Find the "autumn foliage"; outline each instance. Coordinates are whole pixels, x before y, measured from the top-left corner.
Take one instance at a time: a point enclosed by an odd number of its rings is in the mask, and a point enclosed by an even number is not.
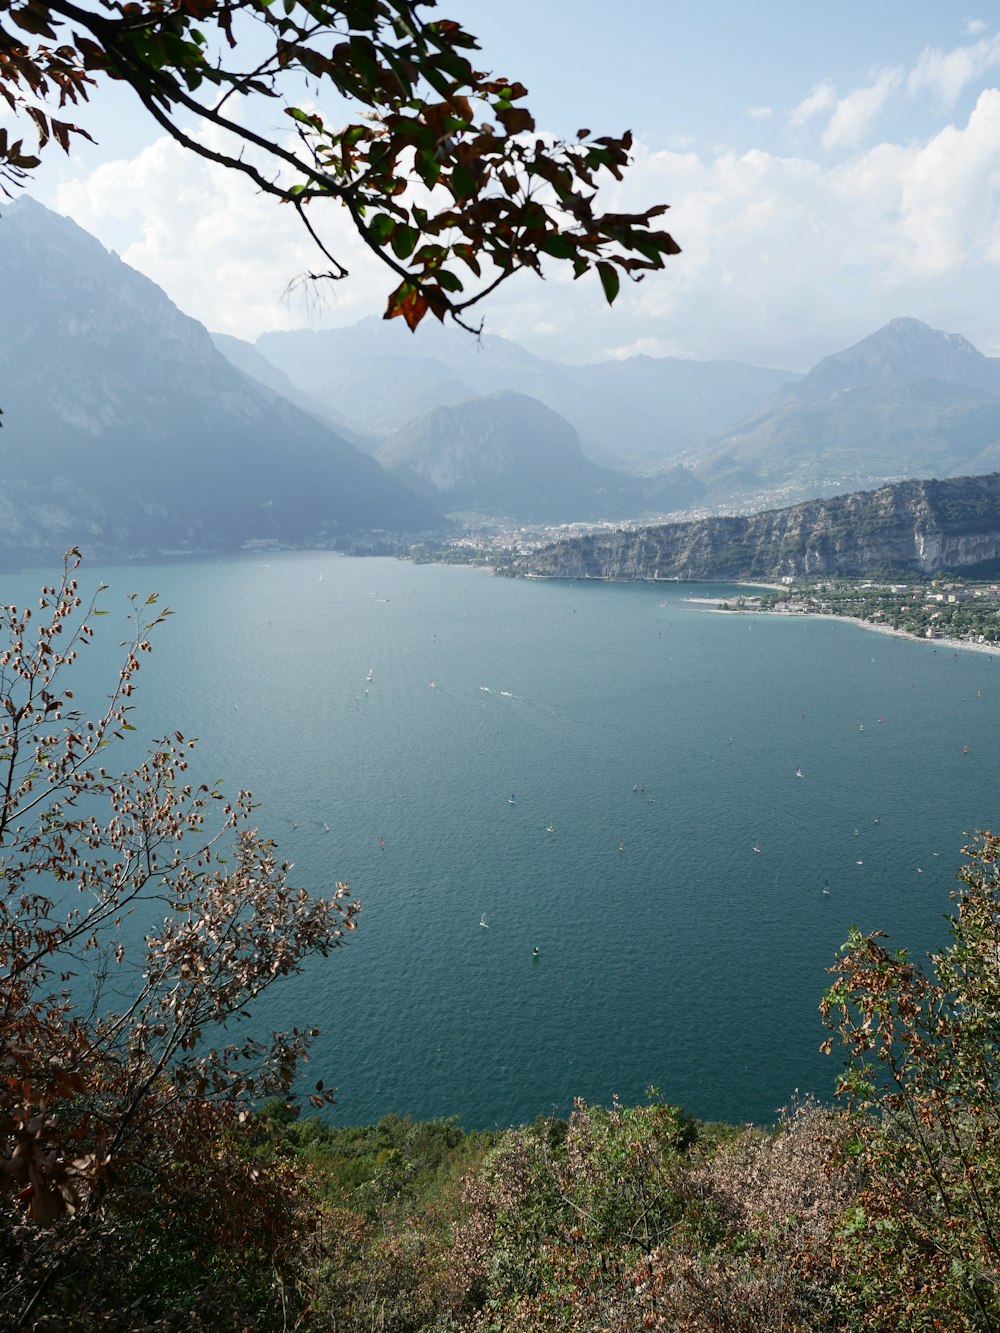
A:
[[[828,1022],[838,1030],[849,1057],[838,1088],[853,1112],[849,1154],[864,1171],[864,1185],[840,1222],[837,1251],[842,1296],[855,1328],[876,1329],[892,1318],[900,1327],[957,1330],[1000,1330],[1000,891],[1000,839],[987,832],[965,851],[949,947],[931,957],[929,967],[921,967],[902,950],[889,950],[878,934],[851,933],[823,1006]]]
[[[140,660],[149,649],[148,632],[165,617],[154,597],[133,601],[132,634],[105,709],[89,719],[76,707],[71,681],[74,664],[92,642],[98,606],[83,607],[73,553],[59,583],[43,588],[37,609],[0,608],[8,638],[0,660],[0,1204],[27,1251],[8,1253],[2,1307],[28,1326],[64,1302],[97,1316],[73,1283],[125,1226],[157,1243],[179,1228],[219,1255],[239,1254],[242,1267],[252,1238],[273,1256],[288,1241],[298,1200],[241,1154],[240,1137],[252,1106],[264,1095],[288,1096],[313,1032],[307,1029],[261,1037],[238,1034],[233,1025],[270,986],[300,970],[307,957],[331,953],[354,926],[358,907],[341,883],[326,900],[291,886],[273,845],[250,825],[254,805],[246,791],[227,802],[218,790],[186,780],[191,743],[179,733],[155,742],[151,753],[124,772],[110,767],[116,747],[125,741]],[[47,1252],[42,1266],[27,1261],[34,1246]],[[320,1084],[311,1096],[321,1106],[330,1094]]]
[[[656,225],[667,205],[658,204],[635,212],[601,211],[596,194],[601,178],[621,180],[632,145],[631,135],[594,135],[585,127],[569,142],[555,142],[538,130],[521,82],[478,69],[476,40],[455,21],[431,17],[436,0],[303,0],[295,4],[253,0],[136,0],[123,5],[57,0],[0,1],[0,97],[35,131],[35,149],[0,127],[0,189],[22,184],[50,142],[69,150],[75,136],[91,137],[74,119],[103,78],[126,84],[159,127],[192,152],[248,177],[258,190],[294,208],[330,265],[321,277],[343,279],[348,271],[335,255],[325,205],[334,205],[393,276],[384,317],[401,317],[414,330],[426,314],[458,319],[498,285],[522,268],[541,274],[544,261],[570,265],[574,278],[594,269],[609,303],[615,301],[622,275],[637,280],[680,250],[671,236]],[[288,118],[288,133],[258,133],[240,103],[279,100]],[[346,102],[348,121],[322,107]],[[310,89],[310,105],[300,106],[305,85]]]

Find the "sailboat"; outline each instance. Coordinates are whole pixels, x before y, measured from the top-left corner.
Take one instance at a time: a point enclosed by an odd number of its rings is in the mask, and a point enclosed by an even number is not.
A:
[[[488,928],[488,924],[485,917],[485,914],[482,914],[480,922],[480,927],[484,928]]]

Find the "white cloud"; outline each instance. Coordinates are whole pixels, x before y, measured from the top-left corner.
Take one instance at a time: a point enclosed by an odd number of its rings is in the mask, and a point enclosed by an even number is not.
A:
[[[887,69],[880,72],[877,78],[867,86],[856,89],[837,101],[821,140],[824,147],[829,149],[853,146],[865,137],[891,94],[901,83],[902,71],[898,69]]]
[[[765,120],[771,118],[774,109],[769,106],[748,106],[746,109],[746,114],[750,119],[757,120]]]
[[[54,205],[102,239],[128,233],[134,238],[121,248],[121,258],[156,281],[183,310],[216,331],[251,338],[264,329],[301,326],[333,315],[344,323],[381,309],[393,281],[359,240],[344,210],[334,202],[310,205],[310,220],[352,276],[341,282],[294,286],[301,275],[330,267],[307,234],[293,209],[259,192],[247,178],[197,157],[163,136],[132,159],[104,163],[86,177],[59,186]]]
[[[901,260],[913,270],[930,276],[953,273],[972,262],[1000,265],[1000,90],[992,89],[981,94],[964,130],[950,126],[938,134],[908,163],[900,181],[900,220]]]
[[[988,27],[986,21],[975,18],[968,18],[964,24],[963,31],[968,35],[973,36],[977,36],[986,31]]]
[[[908,78],[908,88],[912,93],[927,89],[932,91],[942,106],[949,108],[954,106],[959,96],[968,85],[981,79],[992,70],[1000,68],[1000,34],[969,45],[963,46],[947,52],[934,48],[926,48]]]
[[[638,356],[660,357],[676,355],[676,343],[667,337],[643,336],[623,344],[606,348],[604,354],[608,359],[621,361]]]
[[[836,91],[834,86],[831,82],[827,81],[820,84],[789,113],[789,124],[794,129],[799,128],[815,116],[825,112],[836,104]]]
[[[483,304],[488,328],[555,357],[584,360],[635,352],[743,359],[798,370],[903,313],[985,342],[995,325],[992,297],[1000,271],[1000,90],[986,90],[964,124],[949,126],[922,143],[884,143],[830,162],[763,152],[703,154],[636,147],[634,167],[621,184],[611,182],[604,198],[607,210],[634,209],[662,199],[673,206],[663,221],[684,251],[640,284],[623,282],[619,299],[610,311],[592,273],[575,282],[563,266],[551,264],[545,282],[520,274]],[[330,305],[317,311],[281,299],[290,279],[317,265],[317,256],[289,209],[256,194],[248,184],[162,140],[128,162],[109,163],[61,191],[56,204],[101,238],[114,237],[125,259],[159,283],[180,306],[216,330],[251,338],[268,328],[350,323],[366,314],[380,313],[391,281],[330,206],[336,253],[352,268],[352,278],[331,288]]]
[[[966,125],[946,128],[923,144],[881,144],[834,164],[766,153],[722,154],[711,160],[639,149],[633,178],[612,203],[623,207],[661,197],[673,203],[665,222],[685,251],[639,286],[625,284],[618,305],[601,317],[582,280],[557,294],[563,314],[560,337],[536,341],[536,349],[556,355],[569,344],[579,357],[614,356],[646,348],[658,354],[731,357],[800,370],[903,313],[986,342],[995,325],[992,296],[1000,273],[1000,91],[982,94]],[[531,336],[504,302],[493,312],[513,338]]]

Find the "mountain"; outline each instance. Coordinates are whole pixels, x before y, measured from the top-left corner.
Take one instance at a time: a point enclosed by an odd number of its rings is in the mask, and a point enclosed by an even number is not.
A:
[[[517,558],[512,573],[538,577],[625,580],[666,578],[692,580],[766,580],[795,575],[863,575],[886,567],[929,575],[944,571],[996,571],[1000,563],[1000,472],[985,476],[902,482],[872,491],[814,501],[744,517],[718,517],[567,540]]]
[[[73,544],[90,554],[126,556],[233,550],[253,540],[323,544],[360,530],[421,530],[437,523],[432,508],[386,476],[376,463],[310,415],[247,379],[218,352],[205,328],[179,311],[159,289],[73,223],[23,196],[0,215],[0,402],[4,410],[0,447],[4,484],[0,502],[0,559],[5,563],[47,562]]]
[[[578,432],[585,455],[604,464],[638,470],[672,467],[681,453],[703,443],[731,423],[759,408],[780,386],[797,377],[790,372],[764,369],[733,362],[698,362],[672,358],[637,357],[575,367],[537,357],[505,338],[485,334],[477,338],[455,328],[422,326],[416,338],[397,321],[368,318],[346,329],[268,333],[257,339],[256,348],[302,390],[368,432],[389,435],[435,407],[450,406],[506,390],[533,397],[563,416]]]
[[[781,487],[799,494],[827,493],[905,476],[924,477],[982,473],[1000,466],[1000,360],[983,356],[964,337],[935,330],[914,319],[898,319],[847,349],[823,360],[798,382],[782,387],[764,407],[689,459],[715,499]]]
[[[805,402],[820,401],[843,390],[883,386],[892,381],[903,382],[929,378],[972,387],[1000,396],[1000,359],[986,357],[961,335],[939,331],[916,319],[898,318],[850,347],[823,359],[805,376],[785,389],[783,396]]]
[[[253,344],[231,335],[212,333],[211,338],[216,348],[236,369],[273,395],[286,400],[328,425],[339,435],[365,452],[374,452],[372,439],[361,434],[343,418],[297,388],[287,376],[264,357]]]
[[[329,411],[343,414],[364,431],[383,438],[433,407],[461,402],[475,395],[478,390],[440,357],[429,354],[423,327],[418,340],[404,330],[411,343],[381,333],[383,321],[369,318],[348,329],[274,332],[260,336],[255,348],[297,386]],[[472,335],[464,335],[473,344]]]
[[[600,519],[685,508],[699,497],[700,486],[681,468],[673,476],[650,481],[597,465],[584,457],[577,432],[564,418],[531,396],[503,391],[453,406],[439,406],[395,433],[377,453],[378,461],[394,476],[449,512],[468,511],[508,516],[522,522],[549,523]]]
[[[691,450],[758,408],[781,386],[797,378],[793,372],[769,369],[734,361],[697,361],[686,358],[638,356],[567,368],[568,397],[547,399],[580,429],[588,455],[599,461],[636,471],[651,472],[674,467]]]

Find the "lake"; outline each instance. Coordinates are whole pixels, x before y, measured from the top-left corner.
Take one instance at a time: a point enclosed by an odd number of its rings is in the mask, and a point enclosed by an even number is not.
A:
[[[474,569],[307,553],[204,564],[84,570],[84,584],[109,583],[105,606],[155,589],[176,614],[159,630],[138,679],[136,721],[148,736],[176,728],[198,737],[201,771],[261,800],[260,823],[294,865],[292,879],[318,891],[346,879],[364,908],[349,944],[269,996],[259,1016],[271,1027],[316,1023],[322,1032],[307,1073],[338,1087],[337,1121],[366,1122],[392,1111],[423,1117],[455,1114],[466,1127],[503,1125],[570,1110],[573,1099],[640,1101],[649,1086],[703,1118],[768,1122],[797,1089],[830,1099],[840,1060],[817,1053],[824,1036],[817,1009],[830,966],[852,923],[920,952],[947,940],[945,917],[966,832],[999,824],[994,770],[1000,730],[1000,666],[992,656],[876,635],[844,621],[721,615],[685,597],[725,596],[724,587],[509,581]],[[109,615],[88,670],[96,680],[122,630]],[[0,578],[2,600],[21,600],[42,582],[39,574]]]

